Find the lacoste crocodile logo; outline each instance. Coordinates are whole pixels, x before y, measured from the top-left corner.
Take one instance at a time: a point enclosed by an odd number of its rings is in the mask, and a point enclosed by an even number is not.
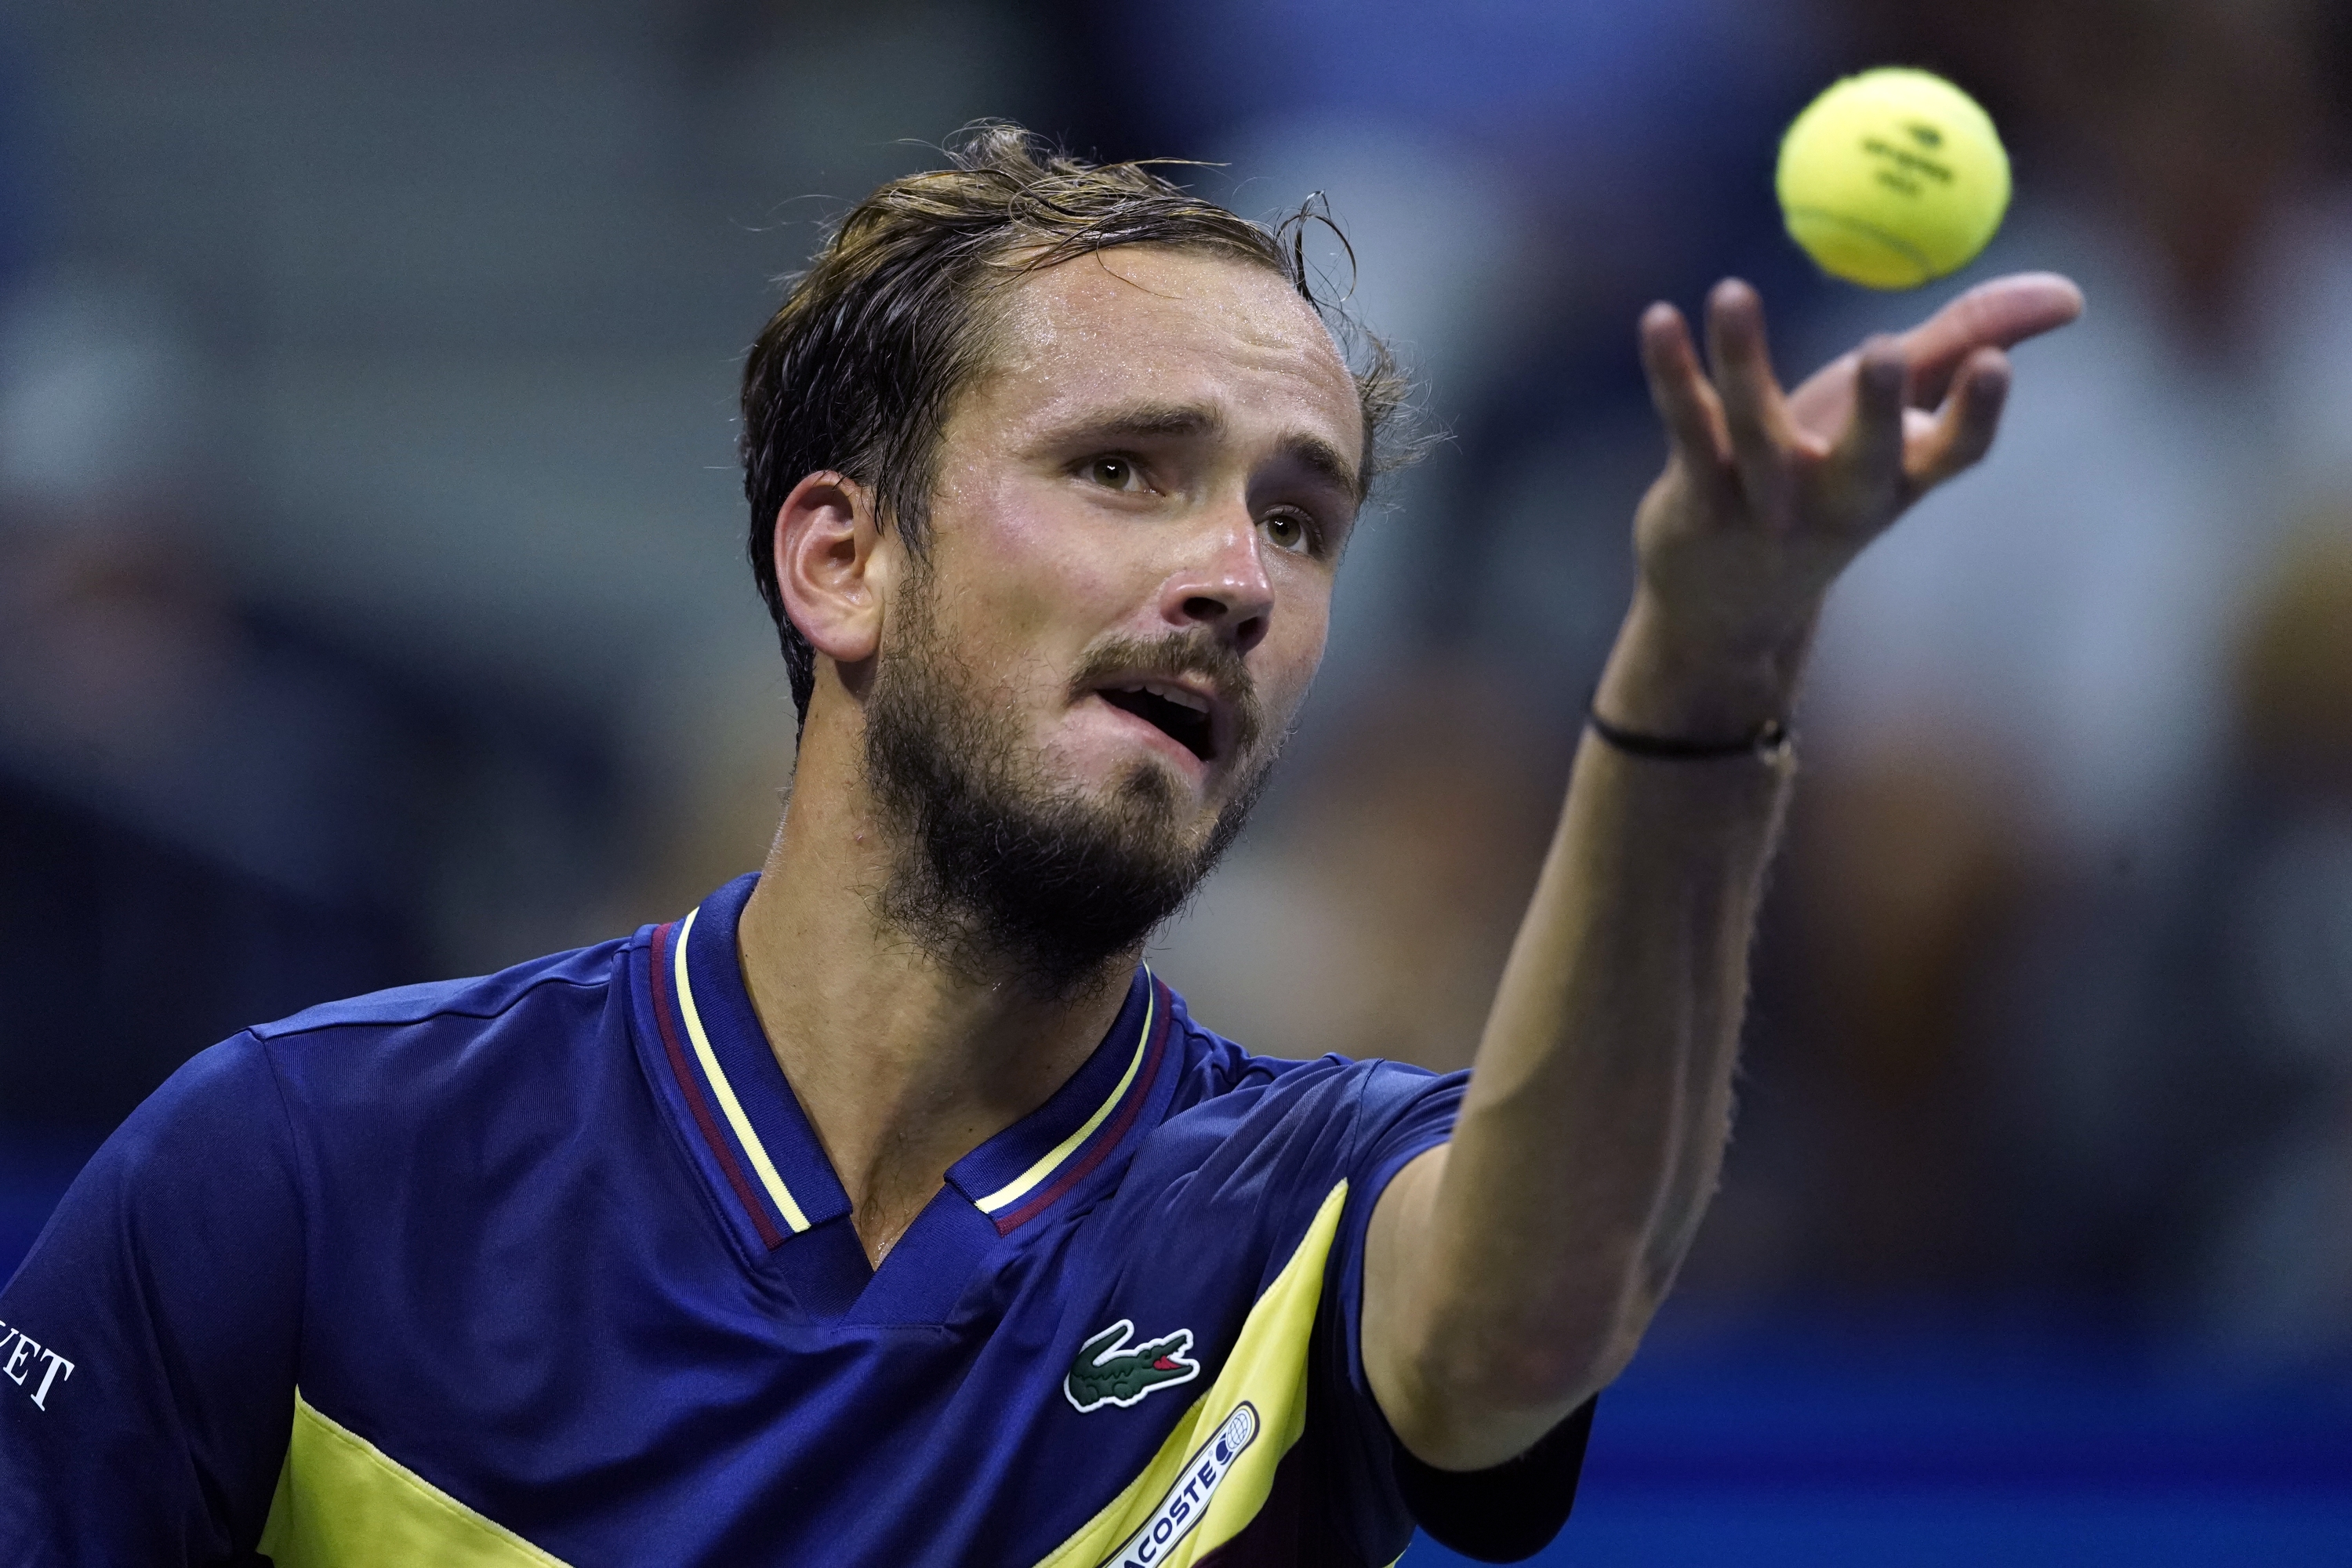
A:
[[[1129,1407],[1158,1388],[1192,1381],[1199,1373],[1199,1364],[1186,1355],[1194,1340],[1191,1330],[1182,1328],[1139,1344],[1129,1343],[1135,1326],[1131,1319],[1123,1319],[1085,1341],[1065,1379],[1066,1398],[1082,1414],[1107,1405]]]

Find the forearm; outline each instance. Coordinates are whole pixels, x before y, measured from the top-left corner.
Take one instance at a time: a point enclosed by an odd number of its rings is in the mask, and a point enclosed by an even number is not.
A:
[[[1671,1280],[1715,1184],[1726,1138],[1750,931],[1789,779],[1786,756],[1660,762],[1624,755],[1588,733],[1576,759],[1563,816],[1498,989],[1452,1143],[1401,1175],[1375,1219],[1365,1334],[1376,1393],[1407,1442],[1428,1460],[1467,1468],[1507,1458],[1618,1372]],[[1619,725],[1702,739],[1743,733],[1785,709],[1797,656],[1704,661],[1637,608],[1620,643],[1596,704]]]
[[[1398,1433],[1425,1461],[1463,1469],[1516,1454],[1620,1370],[1676,1270],[1715,1184],[1726,1140],[1750,931],[1790,780],[1786,755],[1664,761],[1630,757],[1588,735],[1579,753],[1562,820],[1497,994],[1453,1140],[1400,1172],[1375,1206],[1367,1248],[1361,1348],[1375,1394]],[[2083,298],[2064,279],[2028,274],[1979,286],[1899,339],[1875,338],[1785,395],[1773,374],[1755,292],[1728,280],[1709,294],[1707,373],[1678,312],[1662,302],[1643,313],[1639,342],[1654,400],[1669,437],[1669,459],[1634,519],[1641,586],[1595,702],[1618,728],[1697,742],[1732,741],[1787,714],[1822,598],[1847,563],[1921,495],[1979,460],[1990,445],[2010,380],[2004,348],[2073,321]]]

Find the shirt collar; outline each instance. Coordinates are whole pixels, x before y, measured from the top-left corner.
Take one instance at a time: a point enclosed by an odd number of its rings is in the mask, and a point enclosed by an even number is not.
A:
[[[748,874],[718,889],[685,919],[653,929],[647,952],[654,1016],[661,1050],[711,1168],[768,1249],[848,1211],[848,1199],[763,1035],[744,984],[736,941],[740,916],[759,879]],[[1164,985],[1139,965],[1118,1016],[1087,1061],[1042,1106],[950,1167],[946,1182],[1005,1235],[1037,1215],[1098,1166],[1135,1129],[1160,1079],[1168,1045],[1172,998]]]

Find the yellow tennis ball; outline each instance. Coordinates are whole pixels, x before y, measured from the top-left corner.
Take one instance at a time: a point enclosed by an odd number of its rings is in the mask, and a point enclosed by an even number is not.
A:
[[[1908,289],[1956,270],[1978,255],[2000,226],[2012,189],[2008,159],[1990,116],[1966,93],[1932,72],[1905,68],[1881,68],[1841,79],[1822,94],[1793,121],[1781,143],[1775,178],[1789,234],[1827,271],[1849,280],[1883,289]]]

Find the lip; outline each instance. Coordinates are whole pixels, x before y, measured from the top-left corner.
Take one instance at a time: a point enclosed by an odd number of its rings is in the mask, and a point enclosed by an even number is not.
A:
[[[1204,773],[1225,762],[1235,749],[1236,719],[1234,705],[1209,679],[1199,675],[1171,676],[1137,671],[1114,672],[1088,684],[1085,696],[1135,728],[1192,773]],[[1141,690],[1203,714],[1208,723],[1208,755],[1202,756],[1159,725],[1108,700],[1107,692]]]
[[[1211,765],[1210,760],[1200,757],[1188,747],[1157,725],[1105,700],[1100,690],[1089,690],[1083,705],[1099,710],[1141,744],[1196,782],[1205,779]]]

